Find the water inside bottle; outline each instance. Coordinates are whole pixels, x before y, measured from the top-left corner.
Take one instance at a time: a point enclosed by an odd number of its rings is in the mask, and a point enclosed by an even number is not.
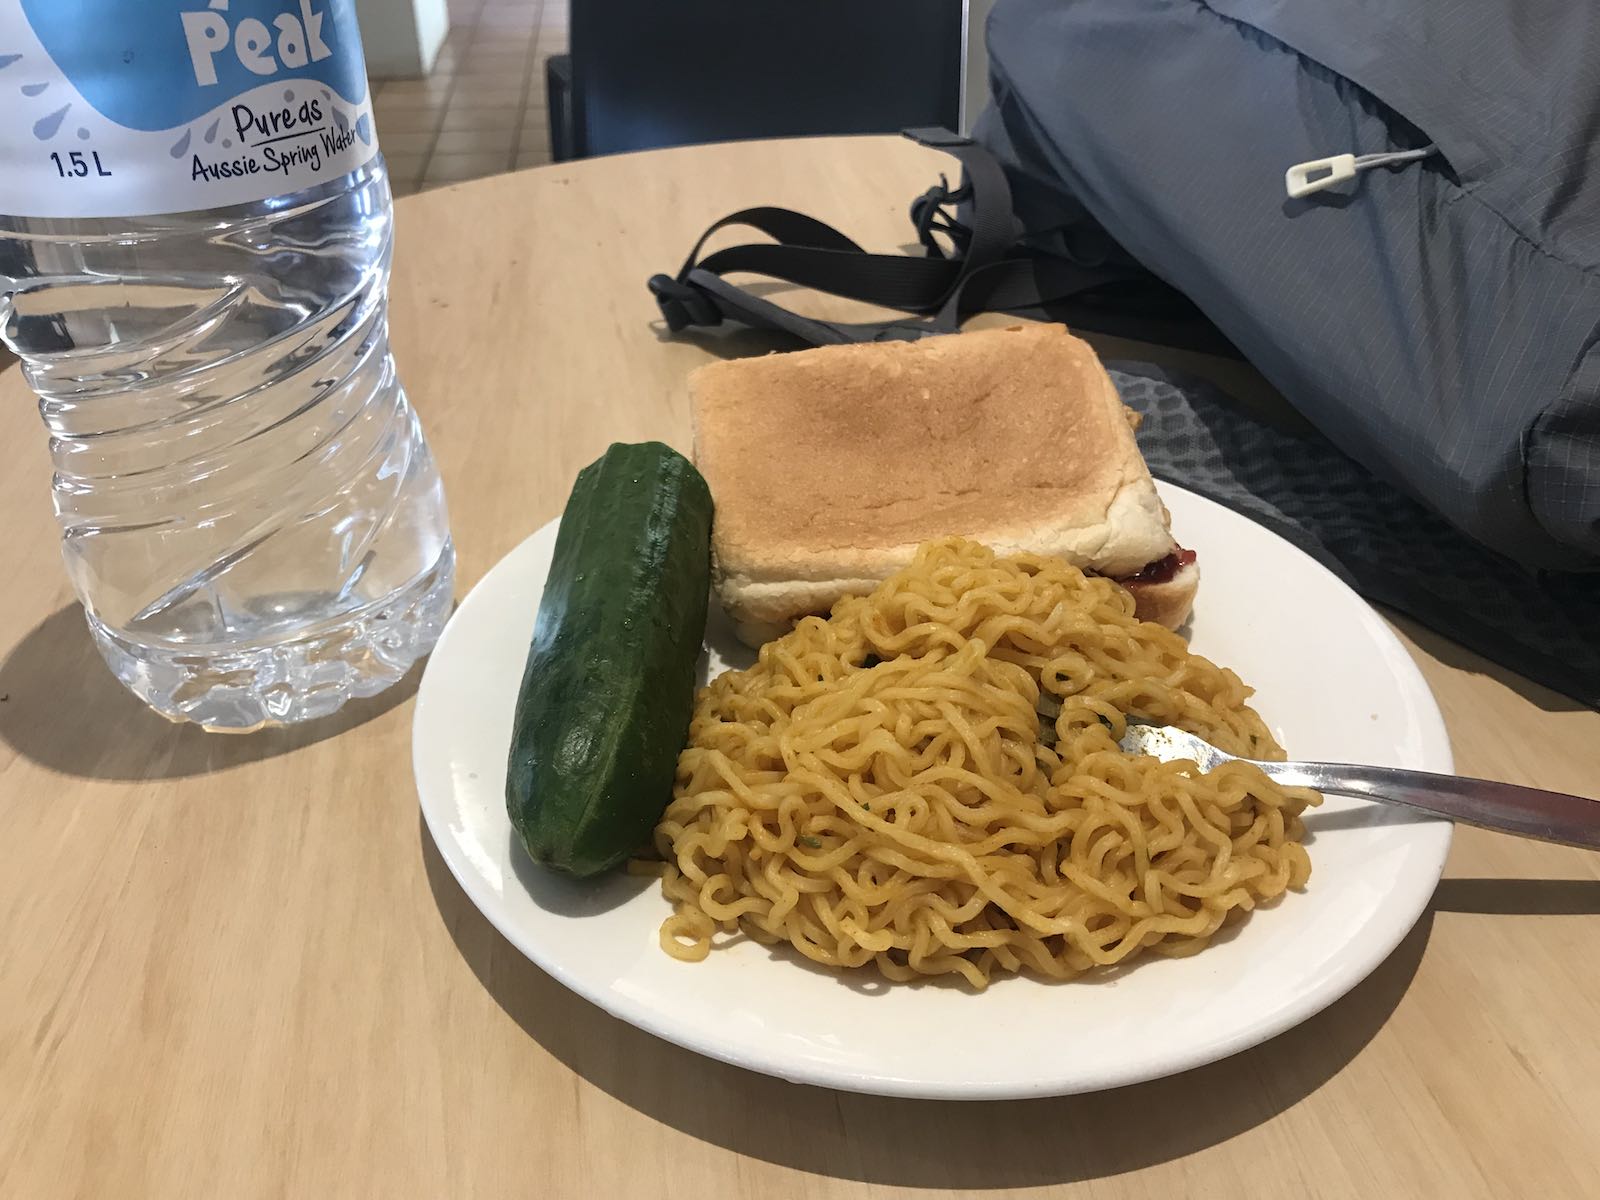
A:
[[[292,196],[207,212],[148,218],[0,218],[0,332],[20,355],[49,433],[65,562],[94,634],[117,677],[163,714],[217,728],[244,729],[319,716],[395,682],[437,638],[452,596],[453,558],[441,481],[389,354],[385,297],[392,233],[390,196],[380,157],[350,175]]]

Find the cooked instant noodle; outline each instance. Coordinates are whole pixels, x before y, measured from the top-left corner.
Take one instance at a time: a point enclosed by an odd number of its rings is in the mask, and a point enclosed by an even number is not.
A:
[[[982,545],[951,539],[924,545],[912,563],[865,597],[849,598],[763,647],[753,669],[723,673],[699,695],[671,802],[655,832],[665,892],[676,908],[661,930],[661,946],[678,959],[703,960],[721,935],[741,932],[764,943],[788,942],[809,959],[836,968],[874,967],[892,981],[954,972],[979,989],[997,973],[1028,971],[1057,979],[1128,960],[1146,948],[1170,956],[1197,952],[1226,923],[1306,882],[1311,870],[1299,814],[1317,795],[1276,785],[1251,765],[1232,762],[1202,775],[1193,764],[1126,755],[1117,744],[1129,716],[1184,728],[1235,754],[1279,760],[1284,754],[1246,700],[1251,692],[1234,673],[1190,652],[1179,635],[1133,618],[1133,599],[1113,583],[1042,555],[999,557]]]

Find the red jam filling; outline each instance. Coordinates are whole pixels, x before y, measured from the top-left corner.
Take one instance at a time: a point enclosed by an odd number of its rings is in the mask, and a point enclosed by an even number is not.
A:
[[[1121,578],[1117,581],[1124,584],[1142,583],[1159,584],[1171,581],[1182,568],[1195,562],[1197,557],[1196,552],[1177,546],[1174,551],[1163,558],[1150,563],[1133,575]]]

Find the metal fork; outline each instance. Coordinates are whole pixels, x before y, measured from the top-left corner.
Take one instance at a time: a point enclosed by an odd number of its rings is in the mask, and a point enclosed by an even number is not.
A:
[[[1600,801],[1518,785],[1404,769],[1351,764],[1242,760],[1221,750],[1197,736],[1174,727],[1130,722],[1119,746],[1128,753],[1149,755],[1164,761],[1191,760],[1204,772],[1228,761],[1249,761],[1278,783],[1397,804],[1478,827],[1566,845],[1600,849]]]

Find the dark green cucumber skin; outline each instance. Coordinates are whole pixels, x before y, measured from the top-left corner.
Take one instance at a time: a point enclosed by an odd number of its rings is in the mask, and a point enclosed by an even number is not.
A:
[[[687,458],[661,443],[616,444],[578,475],[562,517],[515,712],[506,788],[507,814],[532,859],[575,876],[592,876],[616,866],[646,844],[671,795],[676,763],[690,723],[709,594],[712,502],[707,484]]]

